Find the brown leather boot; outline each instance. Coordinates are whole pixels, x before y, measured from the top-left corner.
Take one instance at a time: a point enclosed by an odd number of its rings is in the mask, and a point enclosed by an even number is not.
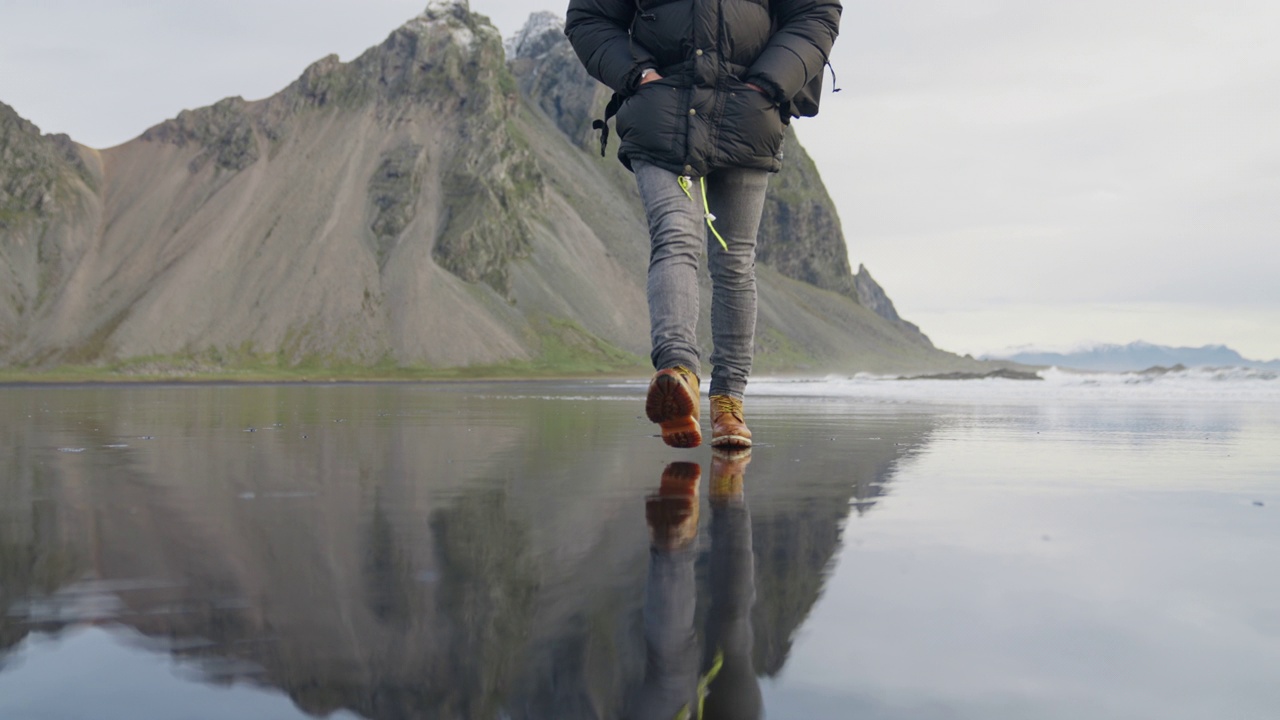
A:
[[[646,414],[651,421],[659,424],[663,441],[670,446],[680,448],[694,448],[701,444],[702,438],[699,422],[699,380],[693,372],[681,366],[658,371],[651,380],[646,401]]]
[[[713,435],[711,445],[717,448],[749,448],[752,444],[752,433],[746,426],[743,413],[743,400],[725,395],[714,395],[710,397],[712,412]]]

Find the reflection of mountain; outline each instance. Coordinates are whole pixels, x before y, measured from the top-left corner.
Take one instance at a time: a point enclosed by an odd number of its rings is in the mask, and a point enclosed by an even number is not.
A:
[[[851,437],[832,437],[829,432],[818,436],[810,426],[776,440],[779,452],[758,452],[751,467],[750,478],[758,601],[755,606],[755,668],[770,677],[780,672],[788,657],[795,631],[801,627],[822,591],[829,566],[842,543],[842,532],[851,507],[860,515],[869,511],[881,498],[900,461],[926,445],[933,423],[928,415],[893,418],[891,422],[869,426],[856,424],[859,433]]]
[[[453,387],[206,388],[5,391],[0,429],[0,610],[0,648],[11,649],[31,630],[53,632],[86,619],[106,619],[135,628],[194,665],[210,682],[247,681],[279,688],[314,715],[344,707],[367,717],[610,717],[643,672],[644,651],[640,622],[648,544],[640,500],[662,466],[631,401],[582,401],[478,396]],[[868,439],[818,446],[804,427],[781,448],[760,450],[749,474],[758,597],[754,611],[757,671],[775,673],[785,664],[789,643],[817,599],[852,503],[874,498],[897,460],[926,441],[930,420],[923,416],[884,424]],[[518,393],[523,385],[486,392]],[[630,434],[646,441],[620,444]]]
[[[4,509],[0,526],[0,669],[3,669],[3,654],[19,643],[27,634],[25,627],[8,616],[8,609],[22,604],[26,598],[48,595],[74,580],[78,568],[84,561],[60,535],[59,520],[53,503],[39,501],[28,492],[12,498],[10,488],[1,486]],[[32,484],[40,482],[38,474],[32,473]]]

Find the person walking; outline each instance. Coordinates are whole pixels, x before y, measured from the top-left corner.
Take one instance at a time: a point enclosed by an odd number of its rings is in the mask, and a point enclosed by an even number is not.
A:
[[[697,447],[702,441],[699,414],[700,362],[695,330],[699,314],[698,267],[705,246],[712,283],[711,444],[717,447],[751,447],[752,435],[744,420],[743,397],[752,365],[756,316],[755,250],[769,174],[781,169],[783,132],[792,117],[816,115],[824,69],[838,31],[842,7],[839,0],[569,0],[565,32],[588,73],[615,91],[603,122],[597,121],[603,151],[608,139],[608,119],[615,114],[621,163],[634,172],[649,226],[651,243],[647,286],[654,374],[646,398],[646,416],[660,426],[663,440],[672,447]]]

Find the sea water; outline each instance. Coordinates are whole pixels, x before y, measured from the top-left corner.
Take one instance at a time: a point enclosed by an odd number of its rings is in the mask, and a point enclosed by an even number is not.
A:
[[[708,449],[666,449],[643,417],[641,381],[366,385],[0,387],[0,718],[539,718],[636,717],[701,693],[705,707],[773,718],[1271,718],[1280,715],[1280,573],[1280,381],[1264,371],[1205,370],[1129,376],[1047,372],[1044,380],[906,381],[866,376],[759,380],[749,390],[747,416],[758,442],[749,459],[715,460]],[[679,472],[700,474],[696,496],[673,496],[671,479]]]

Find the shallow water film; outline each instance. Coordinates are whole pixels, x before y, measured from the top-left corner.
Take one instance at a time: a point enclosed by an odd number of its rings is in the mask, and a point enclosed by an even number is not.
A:
[[[1153,392],[1047,393],[1025,384],[876,385],[760,383],[746,410],[758,447],[747,457],[666,448],[642,416],[643,383],[551,383],[0,388],[0,717],[6,720],[228,718],[902,718],[927,719],[1280,718],[1280,409],[1272,385],[1221,399]]]

